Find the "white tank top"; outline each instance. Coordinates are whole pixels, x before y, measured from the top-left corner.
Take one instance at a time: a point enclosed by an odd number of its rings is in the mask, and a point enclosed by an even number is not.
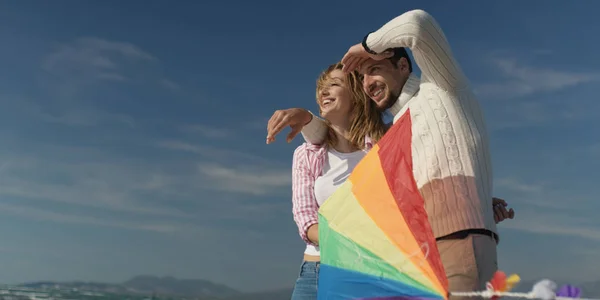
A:
[[[314,192],[318,205],[321,206],[335,191],[340,185],[346,181],[355,167],[366,154],[368,152],[363,150],[347,153],[342,153],[328,147],[327,155],[323,167],[322,174],[315,180],[314,187]],[[308,244],[304,254],[316,256],[320,255],[319,247]]]

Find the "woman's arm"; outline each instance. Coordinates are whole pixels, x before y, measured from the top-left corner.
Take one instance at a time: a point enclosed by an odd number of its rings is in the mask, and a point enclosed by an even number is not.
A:
[[[318,224],[313,224],[315,225],[312,225],[308,228],[307,233],[308,240],[310,240],[313,244],[318,245],[319,243]]]
[[[324,120],[313,114],[311,121],[303,127],[301,132],[306,142],[317,145],[319,145],[323,143],[325,139],[327,134],[328,128]]]
[[[293,216],[298,228],[301,238],[308,243],[314,245],[318,245],[318,204],[314,195],[314,177],[309,168],[306,144],[303,144],[295,150],[293,158],[292,175],[292,190],[293,212]]]

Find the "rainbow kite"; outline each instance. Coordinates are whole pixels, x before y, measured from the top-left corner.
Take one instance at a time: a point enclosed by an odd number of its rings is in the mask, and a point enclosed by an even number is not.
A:
[[[392,127],[355,168],[349,178],[319,209],[319,235],[321,255],[321,263],[318,286],[318,299],[448,299],[448,283],[424,206],[424,202],[418,190],[413,177],[411,151],[411,118],[408,110]]]

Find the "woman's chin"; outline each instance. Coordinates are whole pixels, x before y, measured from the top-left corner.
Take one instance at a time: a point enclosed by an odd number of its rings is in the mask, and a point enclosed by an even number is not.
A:
[[[321,114],[323,118],[328,119],[328,120],[334,118],[338,118],[336,117],[340,114],[334,110],[326,110],[328,111],[323,111]]]
[[[348,118],[349,118],[349,114],[348,113],[344,113],[337,111],[331,111],[322,114],[322,117],[329,122],[334,125],[345,124]]]

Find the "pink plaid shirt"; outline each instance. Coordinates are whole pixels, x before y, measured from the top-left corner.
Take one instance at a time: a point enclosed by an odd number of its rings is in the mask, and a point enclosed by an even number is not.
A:
[[[307,236],[307,231],[310,226],[318,223],[318,211],[319,207],[314,192],[314,184],[317,178],[322,175],[323,166],[327,157],[327,146],[310,144],[306,142],[296,148],[293,156],[292,177],[292,186],[293,216],[298,228],[301,238],[308,244],[317,246],[309,240]],[[366,136],[365,143],[366,150],[370,150],[373,146],[370,138]]]

